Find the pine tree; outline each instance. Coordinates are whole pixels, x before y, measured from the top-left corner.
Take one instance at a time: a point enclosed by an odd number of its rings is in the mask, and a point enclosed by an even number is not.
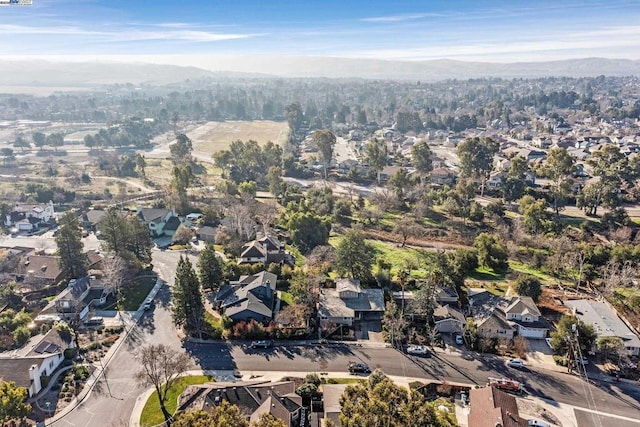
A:
[[[173,289],[173,320],[175,325],[184,328],[188,334],[196,332],[200,335],[204,319],[204,304],[199,281],[191,263],[188,258],[181,256],[177,267]]]
[[[83,250],[82,235],[80,223],[76,215],[73,211],[68,211],[62,218],[60,222],[60,228],[55,240],[60,258],[59,263],[64,277],[68,279],[83,277],[86,273],[85,258]]]
[[[213,246],[211,243],[207,243],[205,247],[201,252],[199,256],[198,262],[199,276],[202,287],[207,287],[212,290],[216,290],[218,289],[223,278],[223,265],[220,259],[216,254]]]

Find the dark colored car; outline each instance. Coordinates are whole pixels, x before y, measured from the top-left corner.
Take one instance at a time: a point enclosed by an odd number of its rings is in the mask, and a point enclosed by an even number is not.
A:
[[[253,341],[250,346],[252,348],[264,348],[264,349],[272,347],[273,343],[272,341],[268,340],[261,340],[257,341]]]
[[[364,373],[366,374],[371,373],[369,366],[363,363],[357,362],[349,362],[348,368],[349,372],[353,374],[360,373]]]

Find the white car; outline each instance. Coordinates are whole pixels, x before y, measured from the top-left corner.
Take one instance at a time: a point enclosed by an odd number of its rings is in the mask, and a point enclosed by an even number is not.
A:
[[[455,336],[455,343],[458,345],[463,345],[464,343],[464,341],[462,335],[459,335],[459,334]]]
[[[520,369],[524,368],[524,363],[522,359],[516,359],[511,359],[506,362],[506,364],[508,367]]]
[[[428,351],[426,346],[418,345],[411,345],[406,348],[406,350],[407,354],[416,355],[424,355],[428,354]]]

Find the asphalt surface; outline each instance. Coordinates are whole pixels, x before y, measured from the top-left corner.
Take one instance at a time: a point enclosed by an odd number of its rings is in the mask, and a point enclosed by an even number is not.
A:
[[[108,384],[103,378],[81,406],[53,425],[58,426],[125,426],[136,400],[146,388],[137,384],[133,378],[140,367],[134,357],[138,348],[149,343],[162,343],[176,349],[182,348],[192,356],[195,369],[222,371],[227,373],[231,370],[250,371],[276,371],[299,372],[301,376],[309,372],[346,371],[348,362],[352,360],[363,362],[388,374],[484,385],[490,376],[506,376],[523,381],[528,392],[534,395],[559,402],[629,417],[637,417],[640,412],[640,389],[626,384],[599,383],[590,387],[580,378],[554,371],[539,370],[519,371],[505,367],[503,361],[493,356],[479,357],[440,354],[423,357],[408,356],[392,348],[366,348],[342,345],[316,346],[277,345],[268,349],[250,349],[246,343],[184,343],[179,340],[172,324],[169,306],[171,288],[163,286],[154,301],[154,308],[145,314],[109,364],[106,373]],[[179,254],[154,250],[154,266],[171,285]]]

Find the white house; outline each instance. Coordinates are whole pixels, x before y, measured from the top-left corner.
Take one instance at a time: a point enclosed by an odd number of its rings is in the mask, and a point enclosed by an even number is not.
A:
[[[526,297],[521,296],[513,298],[507,307],[503,309],[507,320],[513,324],[517,329],[518,335],[528,338],[532,338],[541,339],[545,338],[549,329],[547,323],[541,318],[541,314],[535,303],[531,297]]]
[[[22,204],[16,203],[11,212],[7,214],[4,221],[4,225],[8,227],[14,226],[21,231],[30,231],[36,229],[38,224],[48,222],[54,218],[55,212],[53,202],[51,201],[47,204],[40,204],[36,205],[30,204]]]
[[[0,355],[0,372],[2,372],[2,379],[6,381],[14,381],[17,386],[27,388],[30,397],[35,396],[42,388],[42,379],[52,374],[64,360],[64,351],[69,348],[73,348],[73,341],[70,336],[66,337],[53,328],[45,334],[33,338],[20,349]]]

